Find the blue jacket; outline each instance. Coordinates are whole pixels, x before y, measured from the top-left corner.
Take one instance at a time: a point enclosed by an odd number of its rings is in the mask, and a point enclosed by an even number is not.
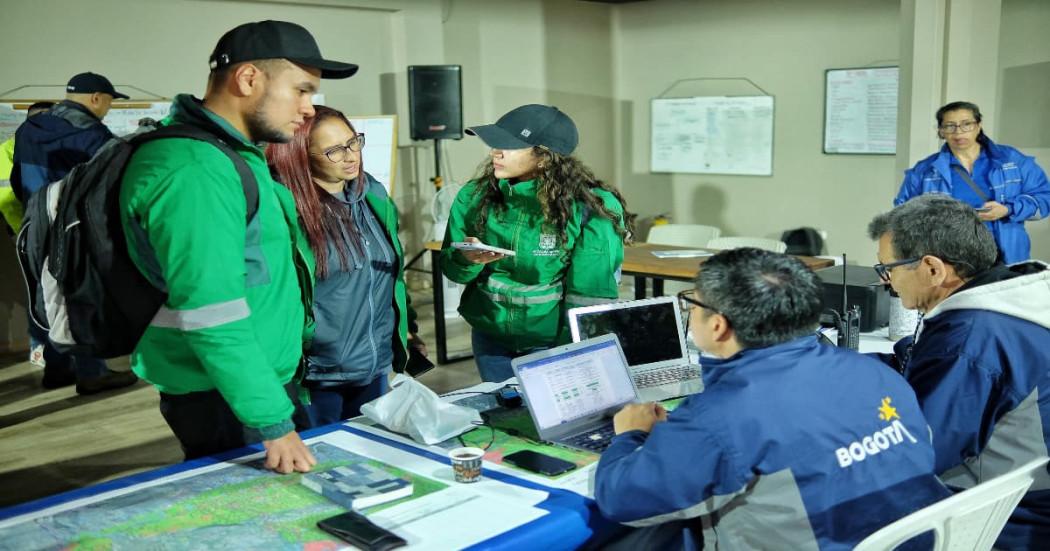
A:
[[[405,294],[403,299],[395,291],[398,286],[404,287],[403,256],[397,233],[397,210],[382,184],[366,173],[367,188],[345,192],[343,198],[361,237],[363,252],[351,247],[347,252],[349,265],[344,270],[337,247],[346,247],[345,242],[338,243],[328,240],[328,276],[316,282],[313,309],[317,327],[307,358],[306,380],[363,385],[385,374],[391,365],[399,372],[403,370],[407,337],[398,330],[403,326],[411,333],[415,333],[414,317]]]
[[[727,359],[703,359],[704,392],[688,398],[648,435],[638,430],[619,434],[602,456],[595,475],[595,497],[603,515],[638,527],[674,521],[681,522],[684,548],[702,544],[707,549],[849,549],[878,528],[949,495],[934,475],[934,456],[926,423],[914,395],[902,377],[879,362],[847,350],[822,345],[812,336],[769,347],[745,350]]]
[[[80,104],[65,99],[47,112],[36,115],[26,120],[16,131],[14,165],[11,176],[11,185],[18,199],[24,204],[33,193],[51,183],[62,179],[77,165],[88,161],[103,144],[114,136],[93,113]]]
[[[1030,241],[1024,227],[1025,221],[1038,220],[1050,216],[1050,185],[1044,172],[1036,163],[1034,159],[1009,146],[995,144],[989,139],[983,147],[991,163],[988,179],[994,193],[993,200],[1007,206],[1010,212],[1004,218],[987,223],[1007,264],[1030,259]],[[945,144],[939,152],[920,161],[911,169],[907,170],[893,205],[899,205],[916,196],[927,193],[939,193],[953,195],[951,160],[953,155]]]
[[[925,316],[903,372],[915,391],[933,433],[937,473],[950,488],[966,489],[1050,453],[1050,316],[1050,272],[1043,263],[1031,262],[1013,266],[993,268],[937,305]],[[996,543],[996,549],[1046,549],[1050,538],[1050,469],[1036,478]],[[910,338],[897,344],[901,353],[910,343]],[[993,281],[977,285],[981,279]]]

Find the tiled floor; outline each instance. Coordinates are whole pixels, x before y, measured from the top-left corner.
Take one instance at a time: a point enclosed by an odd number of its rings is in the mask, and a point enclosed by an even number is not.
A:
[[[39,386],[41,371],[24,360],[23,355],[0,357],[0,506],[23,502],[67,490],[182,461],[182,455],[177,443],[158,411],[156,390],[151,385],[141,382],[129,388],[90,397],[78,396],[72,387],[46,391]],[[421,377],[420,381],[440,393],[472,385],[480,381],[472,360],[464,360],[453,364],[439,366]],[[421,336],[430,345],[431,357],[435,356],[433,313],[429,290],[414,293],[414,304],[418,312]],[[450,320],[449,352],[469,349],[469,327],[461,320]],[[127,358],[114,361],[113,367],[127,369]]]

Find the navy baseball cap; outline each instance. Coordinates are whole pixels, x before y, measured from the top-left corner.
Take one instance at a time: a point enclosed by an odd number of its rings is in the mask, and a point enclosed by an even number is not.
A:
[[[552,105],[528,104],[514,109],[504,115],[494,124],[470,127],[466,129],[466,133],[480,138],[492,149],[521,149],[537,146],[542,147],[563,155],[570,155],[578,144],[578,131],[572,119]]]
[[[116,99],[129,99],[129,96],[116,92],[110,81],[105,77],[101,75],[89,72],[86,72],[75,75],[68,81],[66,89],[68,93],[106,93]]]
[[[321,69],[323,79],[341,79],[350,77],[358,71],[358,65],[324,59],[314,38],[304,27],[290,22],[268,20],[257,22],[245,23],[225,33],[219,40],[209,59],[209,66],[212,71],[237,63],[266,59],[285,59],[307,67]]]

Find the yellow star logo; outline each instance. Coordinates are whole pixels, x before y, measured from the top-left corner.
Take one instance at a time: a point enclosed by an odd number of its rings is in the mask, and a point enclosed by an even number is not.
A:
[[[889,421],[895,418],[900,419],[896,408],[891,406],[891,398],[887,397],[883,397],[881,404],[881,407],[878,409],[879,413],[879,418],[885,421]]]

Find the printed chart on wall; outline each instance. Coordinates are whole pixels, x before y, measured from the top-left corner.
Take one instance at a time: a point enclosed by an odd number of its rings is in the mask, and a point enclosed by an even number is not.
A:
[[[386,187],[388,195],[393,196],[394,181],[396,177],[396,163],[395,159],[397,143],[397,115],[349,117],[357,132],[365,134],[365,145],[362,155],[363,168]]]
[[[170,99],[157,101],[142,101],[116,102],[102,122],[116,135],[121,136],[129,134],[137,128],[141,119],[148,118],[159,121],[167,116],[171,105]],[[0,142],[14,135],[19,125],[26,120],[27,109],[31,102],[21,101],[0,101]]]
[[[824,138],[824,154],[896,154],[899,67],[877,67],[873,68],[835,69],[826,71]]]
[[[662,98],[653,99],[651,105],[651,172],[728,174],[737,175],[772,175],[774,98],[770,96],[751,96],[729,97]]]

